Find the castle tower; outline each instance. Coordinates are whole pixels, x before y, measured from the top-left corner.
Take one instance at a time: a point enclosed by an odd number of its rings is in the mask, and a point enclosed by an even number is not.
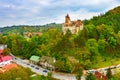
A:
[[[70,18],[68,14],[65,16],[65,23],[70,23]]]

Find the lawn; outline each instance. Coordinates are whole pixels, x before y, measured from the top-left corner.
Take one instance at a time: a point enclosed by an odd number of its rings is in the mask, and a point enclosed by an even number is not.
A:
[[[106,67],[114,65],[120,64],[120,59],[113,59],[109,60],[103,61],[97,63],[92,67],[94,68],[99,68]]]
[[[47,80],[44,76],[36,75],[38,76],[31,77],[30,80]]]

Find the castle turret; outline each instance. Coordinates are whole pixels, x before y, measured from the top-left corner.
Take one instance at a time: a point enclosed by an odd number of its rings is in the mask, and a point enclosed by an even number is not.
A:
[[[68,14],[67,14],[65,18],[65,23],[70,23],[70,18]]]

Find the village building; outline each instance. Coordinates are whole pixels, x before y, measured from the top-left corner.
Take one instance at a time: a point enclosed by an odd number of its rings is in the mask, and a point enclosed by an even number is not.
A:
[[[12,63],[7,65],[6,65],[1,68],[0,69],[0,73],[2,73],[10,70],[16,68],[18,68],[18,65],[14,63]]]
[[[55,69],[54,64],[56,62],[55,58],[50,57],[46,56],[42,56],[39,61],[38,64],[39,65],[43,67],[48,69],[53,70]]]
[[[7,56],[2,55],[3,50],[0,50],[0,67],[2,67],[6,65],[11,63],[12,61],[12,56],[7,55]]]
[[[1,57],[0,55],[0,67],[2,67],[8,64],[12,63],[12,57],[10,56],[3,56]]]
[[[37,56],[34,55],[30,57],[30,63],[37,64],[39,61],[40,57],[38,56]]]
[[[25,37],[27,37],[28,38],[32,36],[41,36],[42,34],[42,32],[26,32],[24,33]]]
[[[94,75],[97,80],[108,80],[108,78],[109,77],[105,76],[99,72],[97,71],[95,71]]]
[[[83,30],[83,24],[81,20],[73,21],[72,22],[68,14],[67,15],[66,17],[65,15],[65,23],[63,23],[62,30],[65,35],[67,31],[70,30],[72,34],[77,34],[79,30]]]

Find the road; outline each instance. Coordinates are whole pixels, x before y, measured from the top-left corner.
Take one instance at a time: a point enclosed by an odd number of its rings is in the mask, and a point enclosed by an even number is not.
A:
[[[13,58],[13,62],[15,62],[15,63],[24,67],[27,67],[31,69],[31,71],[32,71],[38,74],[42,75],[47,76],[47,73],[50,71],[43,68],[37,66],[33,64],[25,62],[21,59],[14,56],[15,55],[10,54]],[[62,74],[53,72],[52,78],[53,77],[57,79],[64,80],[76,80],[75,75],[70,75],[72,74],[67,75],[69,74],[63,74],[65,73]]]
[[[37,66],[33,64],[25,62],[21,59],[14,56],[15,55],[10,54],[13,58],[13,62],[18,63],[16,64],[20,65],[24,67],[28,67],[29,68],[34,72],[41,75],[47,76],[47,73],[50,72],[50,71],[43,68]],[[54,72],[53,73],[52,77],[57,78],[55,79],[66,80],[76,80],[75,75],[62,73],[63,74]],[[119,64],[115,66],[111,66],[97,69],[86,70],[87,73],[94,73],[96,71],[103,73],[106,75],[107,71],[107,69],[111,68],[112,74],[116,73],[114,71],[115,68],[120,68],[120,64]],[[85,76],[83,76],[82,75],[81,80],[85,80]]]

